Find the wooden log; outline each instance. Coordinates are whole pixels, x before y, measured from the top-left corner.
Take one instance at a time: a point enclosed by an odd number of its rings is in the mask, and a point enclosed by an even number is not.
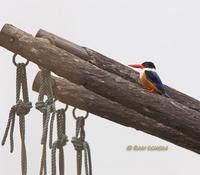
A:
[[[93,92],[88,90],[82,86],[77,85],[65,79],[52,76],[53,91],[54,97],[63,103],[71,105],[90,112],[96,115],[117,123],[129,127],[134,128],[163,139],[190,150],[195,152],[200,153],[200,142],[191,138],[180,132],[175,129],[171,128],[160,123],[150,118],[140,114],[128,108],[121,105],[120,103],[114,102]],[[38,92],[41,84],[41,71],[36,76],[32,88],[34,91]]]
[[[101,69],[94,65],[93,65],[66,51],[48,43],[27,33],[11,25],[6,24],[2,29],[0,35],[0,45],[11,51],[19,54],[38,65],[50,70],[56,74],[69,80],[74,83],[81,85],[90,90],[113,101],[117,102],[128,108],[135,110],[135,111],[151,118],[165,125],[185,133],[187,136],[200,141],[200,113],[185,106],[175,101],[156,94],[151,94],[147,92],[135,83],[126,80],[119,76]]]
[[[41,37],[49,39],[50,41],[58,47],[63,49],[73,54],[86,61],[87,61],[96,66],[111,73],[113,73],[129,81],[136,83],[138,83],[138,77],[139,79],[138,72],[137,72],[127,66],[124,65],[95,51],[86,47],[82,47],[72,42],[62,38],[56,35],[46,31],[42,29],[41,29],[37,32],[36,37]],[[165,85],[165,87],[171,98],[172,98],[178,102],[190,108],[195,110],[200,111],[200,105],[199,101],[193,98],[174,89]]]

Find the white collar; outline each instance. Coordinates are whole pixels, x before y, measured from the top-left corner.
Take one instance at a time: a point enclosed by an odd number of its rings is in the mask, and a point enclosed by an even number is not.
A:
[[[157,71],[153,68],[143,68],[144,72],[145,70],[149,71],[153,71],[155,72]]]

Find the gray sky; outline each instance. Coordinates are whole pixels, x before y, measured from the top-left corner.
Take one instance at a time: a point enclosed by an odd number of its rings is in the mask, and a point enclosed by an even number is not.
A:
[[[196,98],[200,99],[198,76],[200,72],[199,66],[200,51],[199,53],[200,41],[200,27],[199,23],[200,9],[199,1],[173,0],[164,1],[156,0],[128,0],[65,0],[55,1],[45,0],[41,1],[37,0],[21,0],[15,1],[7,0],[1,2],[0,11],[0,28],[6,23],[10,23],[34,35],[40,27],[76,43],[96,50],[127,65],[131,63],[140,63],[147,60],[155,62],[159,73],[164,83],[172,87]],[[92,151],[93,169],[93,175],[112,174],[119,175],[123,174],[128,175],[137,174],[144,175],[148,174],[159,175],[178,174],[185,175],[198,173],[200,161],[198,155],[188,150],[181,148],[170,143],[139,131],[122,126],[100,118],[91,114],[86,124],[87,139],[91,146]],[[12,64],[12,53],[0,48],[0,58],[1,56],[0,68],[1,82],[6,82],[1,85],[0,98],[1,96],[0,104],[1,108],[0,113],[0,137],[2,138],[7,120],[9,109],[15,102],[15,68]],[[33,109],[29,116],[26,118],[27,124],[26,140],[27,144],[28,160],[28,175],[33,175],[38,174],[39,170],[41,153],[40,136],[41,138],[41,117],[40,113]],[[15,152],[9,155],[9,145],[7,141],[6,147],[0,147],[0,172],[5,175],[20,174],[20,147],[18,123],[16,123],[15,134]],[[169,151],[163,152],[137,152],[135,151],[127,152],[125,148],[129,145],[159,145],[168,146]],[[65,147],[66,165],[66,174],[75,174],[75,153],[70,143]],[[38,69],[36,65],[30,64],[28,71],[30,96],[31,101],[35,103],[37,99],[37,94],[31,91],[31,87],[33,79]],[[74,135],[74,121],[69,110],[67,114],[67,128],[69,139]],[[49,160],[49,173],[50,175],[50,158]],[[58,107],[63,105],[58,103]]]

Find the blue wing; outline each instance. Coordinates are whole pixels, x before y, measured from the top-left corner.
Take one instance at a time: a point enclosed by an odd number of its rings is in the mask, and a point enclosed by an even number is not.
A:
[[[147,79],[153,84],[158,88],[156,89],[158,89],[162,92],[160,93],[165,93],[164,85],[163,84],[160,78],[156,72],[155,71],[151,71],[145,70],[145,74]]]

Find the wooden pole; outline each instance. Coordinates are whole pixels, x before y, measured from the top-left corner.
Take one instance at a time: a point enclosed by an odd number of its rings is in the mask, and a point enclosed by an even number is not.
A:
[[[108,99],[119,103],[124,106],[155,120],[158,122],[175,129],[180,132],[184,132],[187,136],[199,141],[200,139],[200,113],[185,106],[175,101],[156,94],[150,94],[143,89],[137,84],[126,80],[119,76],[101,69],[97,66],[93,65],[66,51],[43,41],[43,40],[34,37],[11,25],[5,25],[1,31],[0,36],[0,45],[11,51],[19,54],[38,65],[48,69],[60,76],[65,78],[76,84],[84,86],[87,89]]]
[[[171,128],[160,123],[152,119],[123,106],[119,103],[109,100],[93,92],[88,90],[82,86],[77,85],[65,79],[52,76],[53,91],[54,97],[63,103],[71,105],[87,111],[101,117],[117,123],[122,125],[140,130],[147,133],[161,138],[168,141],[185,148],[195,152],[200,153],[200,142],[191,138],[180,132],[175,129]],[[41,72],[39,72],[34,79],[33,88],[34,91],[38,92],[41,85]]]
[[[111,73],[113,73],[125,79],[134,83],[138,83],[138,77],[139,79],[138,72],[137,72],[127,66],[124,65],[95,51],[86,47],[82,47],[74,43],[42,29],[41,29],[37,32],[36,37],[40,37],[49,39],[53,44],[60,48],[65,50],[70,53],[75,55],[84,60],[87,61],[96,66]],[[166,89],[169,94],[171,98],[184,105],[192,109],[196,110],[200,112],[200,105],[199,101],[193,98],[174,89],[165,85]]]

